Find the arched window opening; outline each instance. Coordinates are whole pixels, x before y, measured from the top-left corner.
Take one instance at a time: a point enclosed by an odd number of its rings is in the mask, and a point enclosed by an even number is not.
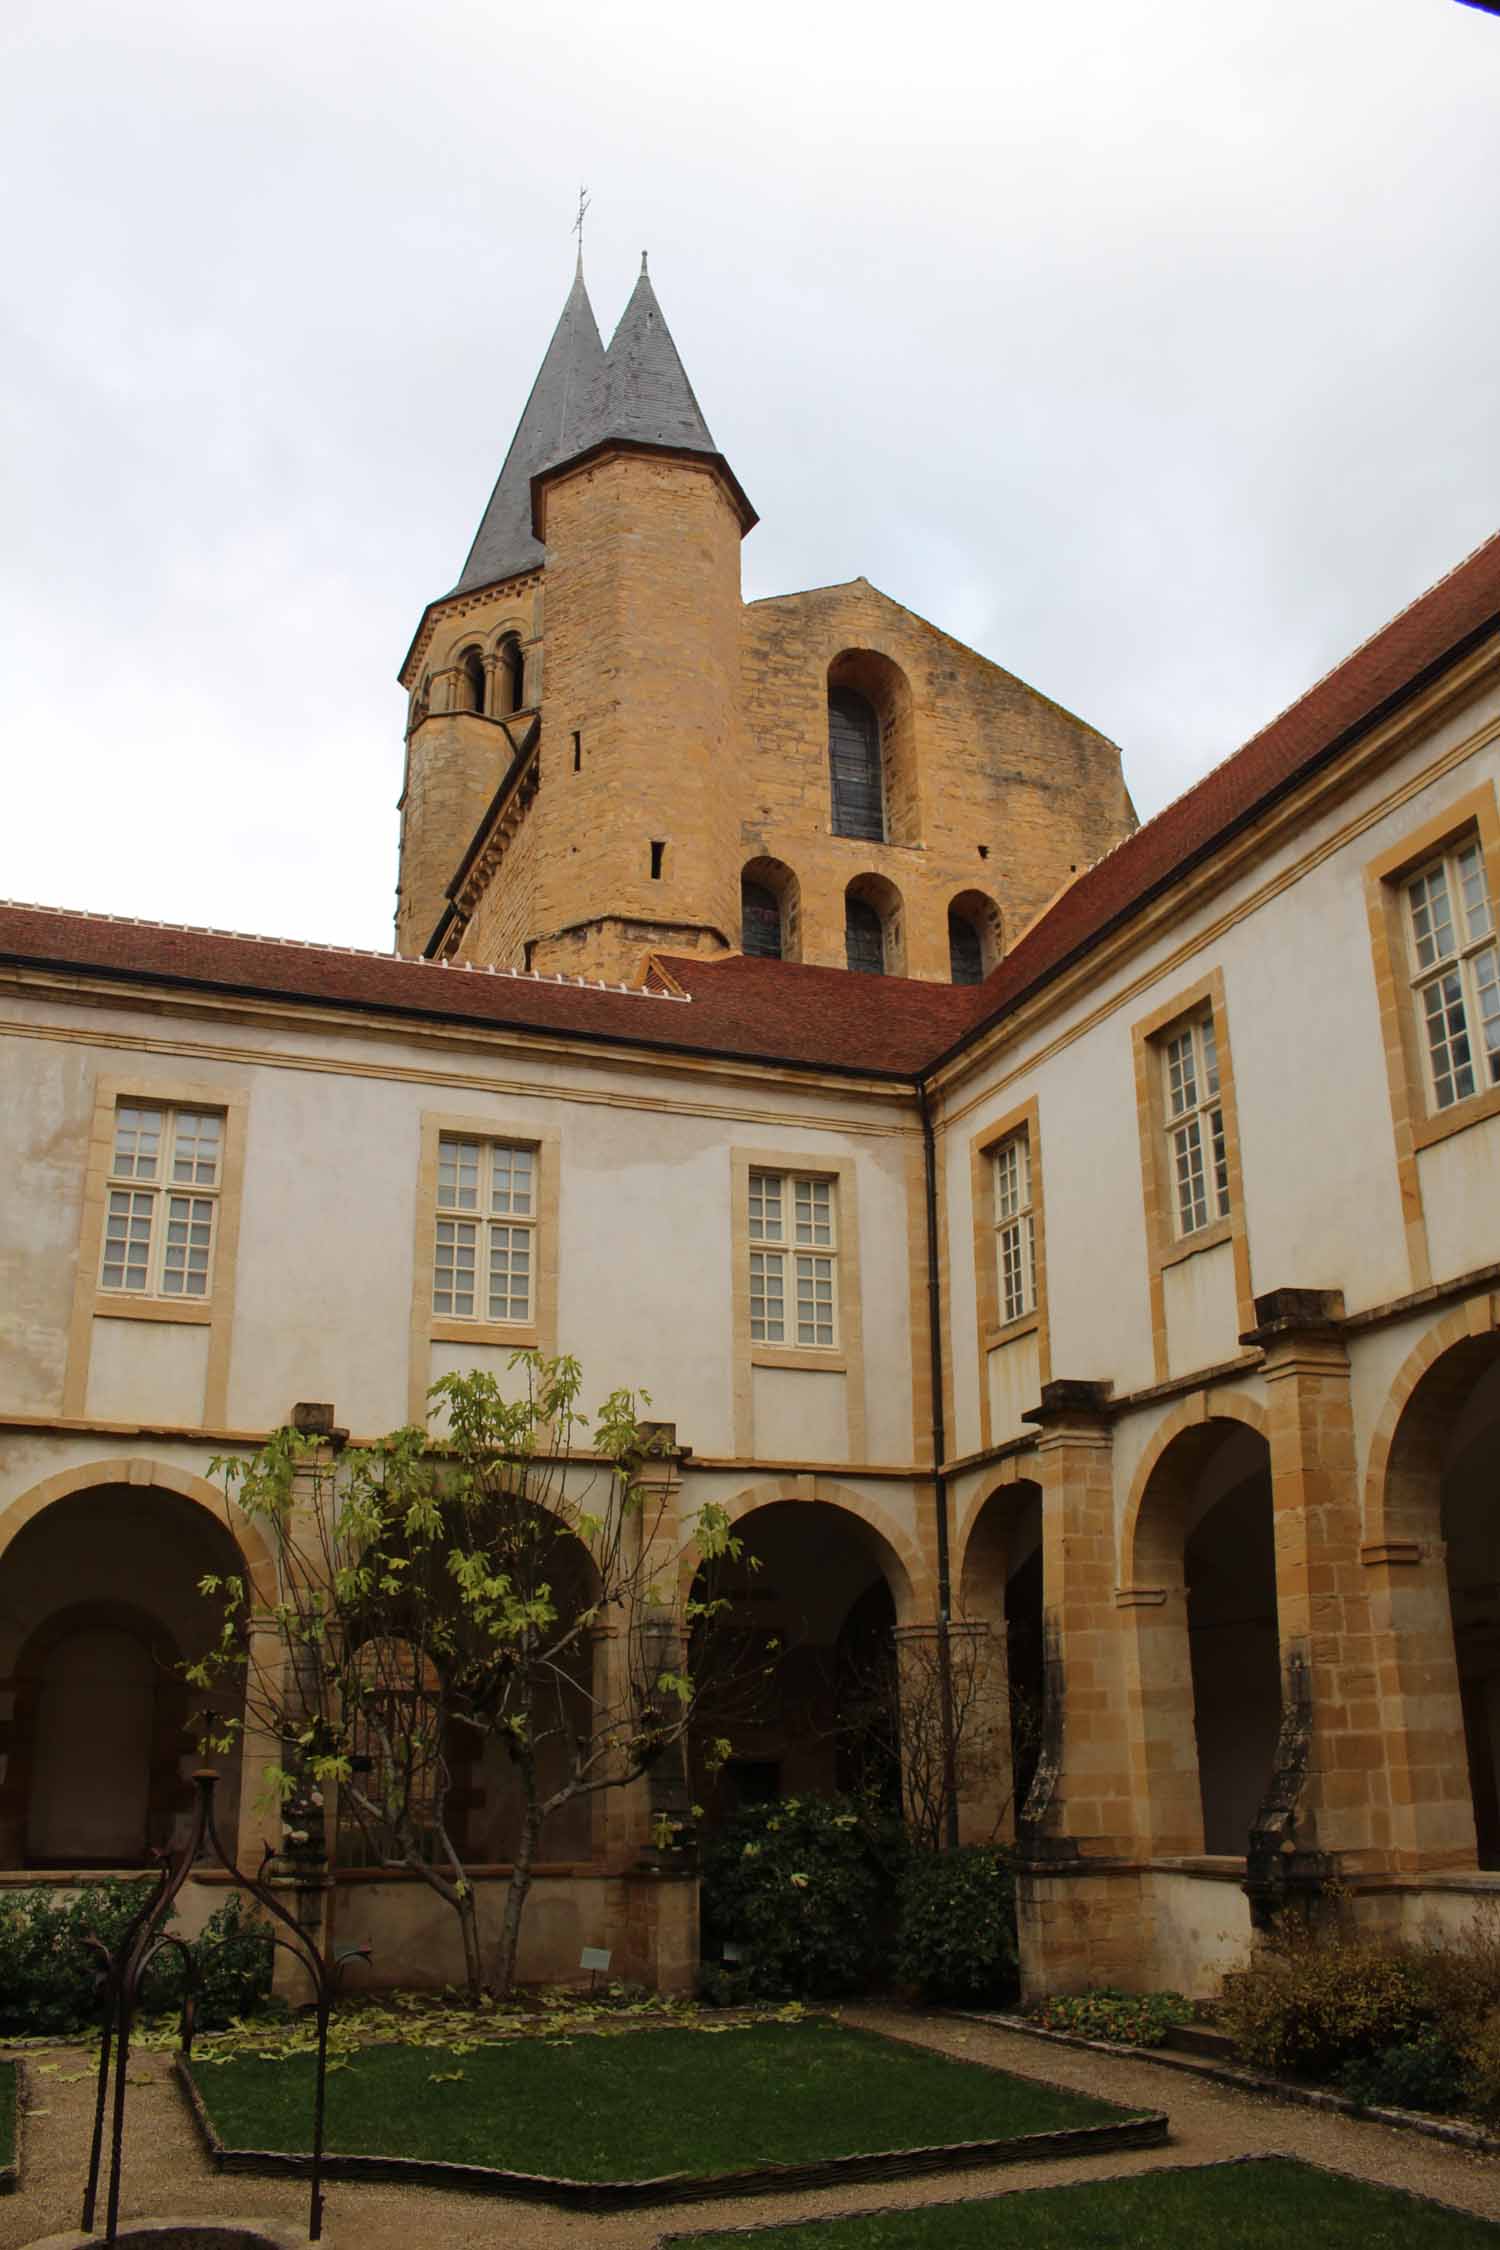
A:
[[[880,730],[875,711],[864,696],[851,688],[831,686],[828,697],[829,749],[833,834],[881,842],[885,839]]]
[[[846,916],[845,931],[847,968],[854,973],[880,975],[885,973],[884,934],[879,913],[866,899],[850,895],[846,900]]]
[[[1038,1766],[1043,1736],[1043,1678],[1041,1492],[1036,1483],[1019,1478],[992,1491],[976,1515],[962,1556],[957,1613],[949,1635],[946,1681],[940,1680],[939,1719],[951,1716],[961,1841],[1013,1837]]]
[[[479,651],[471,649],[460,660],[460,701],[463,711],[484,715],[486,707],[486,683],[484,663]]]
[[[982,891],[972,890],[958,894],[950,903],[948,913],[950,976],[954,985],[973,985],[982,982],[996,966],[1003,952],[1001,915],[994,901]]]
[[[525,708],[524,691],[524,655],[518,635],[510,634],[501,641],[498,653],[498,677],[500,700],[500,715],[510,715]]]
[[[950,909],[948,917],[948,929],[951,982],[956,985],[979,985],[984,977],[981,940],[977,928],[963,917]]]
[[[780,960],[783,952],[780,902],[770,888],[746,878],[741,879],[742,951],[748,956]]]
[[[794,961],[800,957],[800,892],[797,877],[791,868],[776,858],[760,857],[746,863],[741,873],[741,946],[746,956]]]

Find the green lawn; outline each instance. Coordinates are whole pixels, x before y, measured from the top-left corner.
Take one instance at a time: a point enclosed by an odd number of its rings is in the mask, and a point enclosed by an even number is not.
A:
[[[1122,2120],[1129,2111],[827,2023],[747,2025],[714,2033],[668,2029],[566,2039],[526,2039],[482,2047],[457,2057],[440,2049],[389,2045],[362,2050],[328,2079],[328,2147],[342,2153],[420,2157],[586,2180],[650,2178],[673,2172],[713,2175],[777,2163],[1033,2133]],[[242,2055],[223,2065],[197,2064],[196,2081],[222,2142],[231,2147],[302,2152],[309,2146],[313,2080],[311,2057],[272,2061]]]
[[[1286,2250],[1289,2243],[1324,2250],[1493,2250],[1500,2231],[1488,2222],[1423,2204],[1402,2194],[1335,2177],[1282,2158],[1248,2164],[1137,2175],[1128,2179],[1025,2192],[996,2198],[739,2234],[712,2232],[671,2238],[677,2250]]]
[[[16,2065],[12,2062],[0,2061],[0,2171],[15,2162],[16,2142],[16,2106],[18,2086]]]

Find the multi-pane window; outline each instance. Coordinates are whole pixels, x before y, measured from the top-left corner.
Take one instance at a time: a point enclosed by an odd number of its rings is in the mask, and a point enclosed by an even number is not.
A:
[[[749,1174],[750,1316],[752,1342],[801,1348],[833,1347],[837,1343],[836,1284],[837,1235],[834,1183],[829,1179],[754,1170]]]
[[[218,1113],[132,1100],[116,1104],[99,1285],[105,1290],[165,1298],[206,1299],[210,1290],[217,1207],[222,1178],[224,1118]]]
[[[1452,850],[1405,882],[1413,993],[1424,1040],[1432,1105],[1442,1110],[1500,1081],[1500,962],[1481,846],[1472,840]]]
[[[1024,1130],[1007,1137],[993,1152],[993,1184],[1000,1319],[1003,1323],[1015,1320],[1037,1309],[1035,1234],[1029,1138]]]
[[[536,1151],[531,1147],[444,1135],[439,1139],[432,1312],[442,1317],[504,1323],[528,1323],[533,1317],[538,1184]]]
[[[1177,1235],[1186,1236],[1228,1215],[1230,1207],[1228,1163],[1215,1028],[1211,1010],[1169,1033],[1162,1044],[1168,1164],[1172,1187]]]

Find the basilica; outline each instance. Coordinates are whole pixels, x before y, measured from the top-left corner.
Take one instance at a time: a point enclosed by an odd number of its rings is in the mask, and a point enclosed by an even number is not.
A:
[[[822,1681],[874,1638],[911,1674],[934,1648],[970,1682],[984,1754],[964,1761],[957,1832],[1014,1843],[1026,1988],[1165,1987],[1211,1996],[1286,1900],[1338,1887],[1355,1916],[1397,1932],[1466,1922],[1500,1870],[1500,537],[1471,555],[1152,821],[1138,825],[1114,743],[863,580],[744,602],[739,553],[757,515],[688,383],[645,266],[606,349],[579,269],[456,582],[425,605],[400,669],[407,725],[394,948],[380,954],[21,903],[0,907],[0,1880],[61,1886],[139,1866],[185,1822],[196,1751],[182,1670],[215,1627],[199,1581],[235,1569],[271,1604],[275,1561],[209,1470],[290,1421],[364,1440],[426,1416],[433,1381],[531,1347],[578,1357],[588,1389],[643,1388],[669,1433],[653,1474],[680,1521],[717,1502],[760,1567],[743,1602]],[[601,1945],[623,1973],[679,1990],[696,1976],[696,1874],[653,1849],[650,1785],[571,1804],[544,1838],[521,1973],[561,1979]],[[387,1983],[453,1980],[457,1935],[419,1879],[369,1863],[335,1820],[329,1912]],[[790,1691],[737,1732],[715,1803],[837,1785],[836,1739]],[[463,1790],[464,1851],[496,1913],[516,1818],[505,1773],[476,1767]],[[274,1831],[248,1733],[223,1783],[243,1857]],[[188,1927],[223,1898],[206,1870],[187,1885]]]

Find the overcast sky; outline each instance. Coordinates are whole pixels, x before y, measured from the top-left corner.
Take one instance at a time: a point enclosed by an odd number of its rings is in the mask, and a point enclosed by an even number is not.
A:
[[[1144,815],[1160,807],[1500,524],[1500,20],[1448,0],[1025,0],[794,0],[573,1],[521,10],[455,0],[129,0],[9,0],[0,55],[4,692],[0,896],[380,947],[389,945],[405,703],[394,676],[425,602],[453,584],[570,281],[577,187],[590,186],[586,274],[606,341],[648,246],[654,283],[708,421],[763,518],[744,549],[747,597],[863,576],[1109,733]]]

